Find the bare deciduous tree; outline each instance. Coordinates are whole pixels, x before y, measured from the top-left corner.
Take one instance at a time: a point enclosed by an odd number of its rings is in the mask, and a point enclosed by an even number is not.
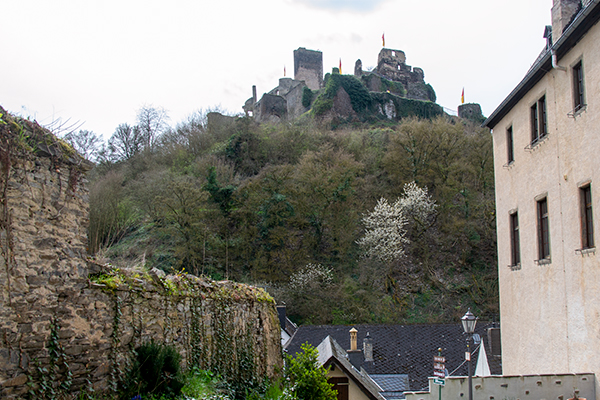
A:
[[[93,161],[95,160],[101,145],[102,139],[93,132],[88,130],[79,130],[79,132],[70,132],[66,134],[63,138],[65,140],[83,156],[87,159]]]
[[[136,126],[131,126],[125,123],[118,126],[108,142],[108,150],[114,161],[123,160],[127,160],[140,152],[144,146],[144,139],[140,129]]]
[[[154,107],[151,105],[143,105],[138,111],[136,119],[139,130],[143,139],[143,147],[147,149],[152,149],[156,144],[160,134],[167,130],[168,126],[167,121],[170,119],[165,109],[161,107]]]

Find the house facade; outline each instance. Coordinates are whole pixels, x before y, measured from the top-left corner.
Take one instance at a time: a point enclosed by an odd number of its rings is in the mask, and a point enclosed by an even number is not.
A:
[[[523,80],[483,124],[492,129],[495,161],[496,206],[503,371],[504,375],[574,373],[596,373],[596,393],[600,393],[598,383],[600,375],[600,260],[595,248],[599,238],[600,206],[600,13],[600,0],[554,0],[552,11],[552,26],[546,26],[547,45]]]

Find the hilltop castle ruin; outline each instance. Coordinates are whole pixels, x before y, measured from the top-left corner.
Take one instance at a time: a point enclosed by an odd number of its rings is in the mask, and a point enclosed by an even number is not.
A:
[[[314,98],[313,92],[319,92],[324,88],[322,51],[308,50],[302,47],[294,50],[294,78],[281,78],[277,87],[266,93],[258,101],[256,91],[256,86],[253,86],[253,95],[245,103],[243,108],[247,116],[251,116],[258,122],[276,122],[296,118],[309,110],[312,104],[304,98],[309,88],[310,97]],[[406,64],[406,55],[402,50],[383,48],[379,53],[377,67],[371,71],[363,71],[361,59],[356,61],[354,75],[371,92],[389,93],[394,96],[408,99],[435,102],[436,98],[433,88],[424,82],[424,71],[420,68],[413,68]],[[389,118],[397,118],[397,114],[389,115],[380,107],[381,112]]]

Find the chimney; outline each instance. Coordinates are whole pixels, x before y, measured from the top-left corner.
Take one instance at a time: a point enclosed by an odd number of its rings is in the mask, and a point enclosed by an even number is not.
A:
[[[357,348],[357,335],[358,331],[353,327],[350,331],[350,350],[347,351],[348,359],[353,366],[357,369],[360,370],[364,360],[363,357],[363,352]]]
[[[372,362],[373,360],[373,346],[372,339],[369,334],[368,332],[363,342],[364,361],[367,362]]]
[[[357,351],[357,332],[358,332],[354,327],[349,331],[350,333],[350,350],[348,351]]]
[[[549,49],[551,48],[553,44],[552,35],[552,26],[550,25],[546,25],[543,36],[546,40],[546,48]]]
[[[570,23],[575,15],[582,7],[581,0],[553,0],[552,15],[552,25],[553,41],[556,42]]]
[[[252,93],[253,103],[254,105],[257,101],[257,92],[256,85],[253,85],[252,88]]]

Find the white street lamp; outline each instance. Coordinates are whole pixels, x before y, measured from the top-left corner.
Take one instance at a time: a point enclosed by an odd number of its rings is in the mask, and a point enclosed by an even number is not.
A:
[[[469,307],[467,313],[461,318],[462,326],[463,324],[464,333],[468,335],[467,340],[467,351],[466,355],[468,363],[468,374],[469,396],[469,400],[473,400],[472,383],[472,375],[471,352],[470,348],[477,321],[478,318],[474,316],[471,312]]]
[[[463,327],[465,333],[469,335],[473,335],[477,321],[478,318],[473,315],[469,308],[467,312],[461,319],[461,320]]]

